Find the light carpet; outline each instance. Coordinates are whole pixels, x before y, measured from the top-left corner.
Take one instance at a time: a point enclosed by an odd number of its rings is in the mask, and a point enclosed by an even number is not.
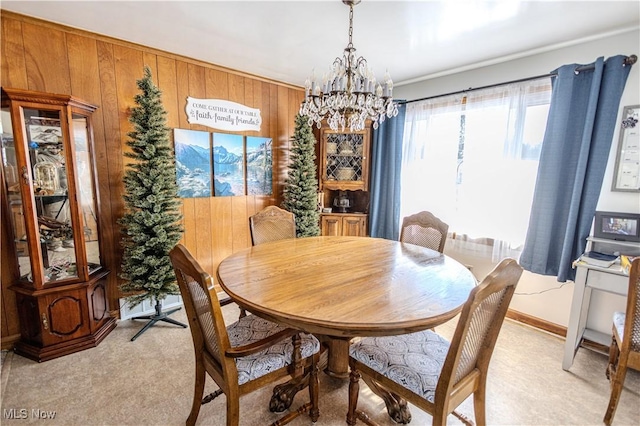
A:
[[[163,323],[154,326],[132,343],[129,339],[144,325],[144,321],[124,320],[98,347],[42,363],[38,363],[12,353],[8,354],[2,365],[2,424],[93,425],[183,425],[189,413],[193,389],[193,348],[189,330]],[[561,369],[564,340],[507,319],[502,329],[491,363],[487,387],[487,422],[491,425],[600,425],[609,400],[609,384],[604,373],[608,356],[586,349],[580,349],[569,373]],[[320,374],[320,418],[316,425],[345,425],[348,382]],[[640,425],[640,372],[629,371],[613,425]],[[241,425],[265,425],[280,417],[267,411],[271,391],[270,387],[241,398]],[[396,424],[386,415],[384,403],[361,382],[359,407],[384,426]],[[202,406],[197,425],[225,425],[225,397],[221,396],[212,402]],[[431,416],[411,406],[412,425],[431,425]],[[458,411],[473,419],[473,403],[470,397],[461,406]],[[236,320],[238,313],[237,306],[223,307],[227,321]],[[455,320],[440,327],[436,331],[450,338],[455,325]],[[297,408],[309,398],[305,390],[296,396],[291,409]],[[309,417],[301,416],[290,424],[296,425],[311,424]],[[218,386],[209,378],[205,393],[213,392]],[[184,309],[171,316],[186,324]],[[461,424],[457,418],[449,416],[449,425]]]

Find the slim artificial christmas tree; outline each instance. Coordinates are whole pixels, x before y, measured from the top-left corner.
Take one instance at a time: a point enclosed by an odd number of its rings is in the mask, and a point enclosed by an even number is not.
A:
[[[295,120],[295,127],[292,142],[288,177],[285,182],[282,207],[294,214],[296,222],[296,233],[297,237],[319,236],[320,232],[317,198],[318,185],[315,160],[315,148],[316,140],[306,119],[298,114]]]
[[[127,145],[132,149],[124,155],[134,160],[127,165],[124,177],[124,188],[125,214],[119,221],[123,232],[122,244],[124,248],[121,277],[126,281],[121,287],[131,308],[150,298],[155,300],[155,314],[136,318],[151,320],[131,340],[135,339],[159,320],[186,327],[181,323],[166,317],[177,310],[161,312],[161,302],[168,295],[180,293],[168,253],[181,240],[182,230],[177,191],[175,162],[169,140],[169,130],[166,126],[166,113],[161,101],[161,93],[152,80],[150,67],[145,66],[143,78],[136,82],[141,92],[135,96],[136,107],[132,109],[129,119],[135,129],[128,133]]]

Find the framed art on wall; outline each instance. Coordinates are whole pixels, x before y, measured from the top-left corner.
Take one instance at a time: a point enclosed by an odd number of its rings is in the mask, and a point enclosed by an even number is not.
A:
[[[633,106],[625,106],[623,110],[615,167],[612,191],[636,192],[640,192],[640,124],[638,123],[640,116],[640,104]]]
[[[211,197],[211,160],[210,133],[206,132],[182,129],[174,129],[174,136],[176,167],[176,176],[178,188],[178,196],[184,198]]]
[[[246,138],[247,190],[247,195],[272,195],[272,138],[247,136]]]
[[[219,133],[213,133],[213,162],[214,184],[214,196],[240,196],[245,195],[244,168],[244,139],[242,135]]]

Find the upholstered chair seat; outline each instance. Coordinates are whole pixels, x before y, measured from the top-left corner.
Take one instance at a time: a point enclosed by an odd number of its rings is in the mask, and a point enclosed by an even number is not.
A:
[[[392,337],[370,337],[364,338],[350,346],[350,356],[421,397],[431,402],[434,401],[435,391],[443,365],[449,349],[450,344],[447,340],[434,332],[429,330]]]
[[[235,359],[238,372],[238,384],[240,385],[263,376],[273,371],[291,365],[293,358],[294,347],[291,339],[284,339],[259,352]],[[253,315],[247,315],[227,327],[227,331],[231,347],[238,347],[253,344],[287,329],[280,325]],[[300,332],[301,342],[300,349],[302,358],[310,357],[318,352],[320,348],[320,342],[312,335]]]

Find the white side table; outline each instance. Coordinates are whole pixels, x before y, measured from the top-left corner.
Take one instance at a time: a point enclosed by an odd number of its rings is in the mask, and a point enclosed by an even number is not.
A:
[[[569,321],[567,331],[562,368],[567,371],[571,367],[576,352],[583,338],[608,346],[611,342],[611,335],[586,328],[591,294],[593,289],[621,295],[626,297],[628,290],[628,277],[617,263],[608,268],[585,264],[584,262],[576,262],[574,265],[576,269],[576,276]]]

